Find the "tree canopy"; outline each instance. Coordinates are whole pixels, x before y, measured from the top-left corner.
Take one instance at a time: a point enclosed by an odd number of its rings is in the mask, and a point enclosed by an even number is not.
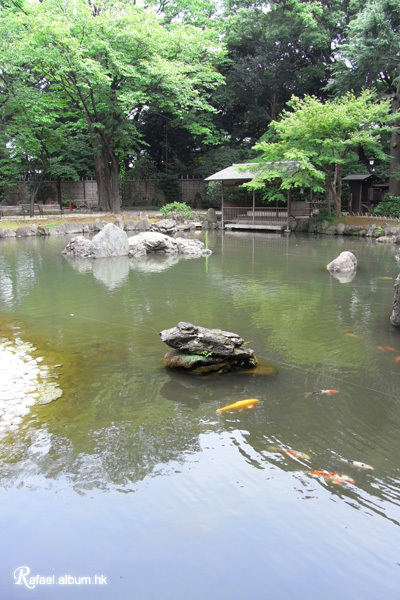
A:
[[[284,161],[295,155],[303,166],[295,182],[325,190],[337,209],[340,205],[340,177],[365,150],[386,164],[390,154],[390,191],[400,195],[400,142],[396,128],[390,134],[382,120],[374,127],[383,99],[390,98],[392,115],[400,114],[400,10],[398,0],[283,0],[279,2],[256,0],[144,0],[141,4],[124,0],[0,0],[0,183],[22,179],[30,181],[32,198],[44,177],[76,179],[84,175],[96,175],[100,209],[118,211],[120,206],[119,183],[122,173],[129,173],[136,163],[151,165],[153,171],[165,177],[179,173],[207,175],[234,162],[253,160],[260,151]],[[290,113],[297,114],[304,136],[292,130],[284,142],[281,127],[288,126]],[[312,138],[321,155],[317,161],[310,150]],[[306,108],[315,111],[315,122],[305,116]],[[353,134],[345,133],[351,115]],[[371,90],[370,97],[361,92]]]
[[[310,187],[316,191],[326,191],[328,195],[328,208],[333,202],[337,216],[341,214],[341,184],[343,169],[347,162],[353,158],[355,153],[362,150],[365,156],[373,155],[382,160],[386,158],[382,145],[381,133],[391,126],[390,100],[377,101],[374,92],[366,90],[357,97],[351,92],[332,100],[322,101],[313,96],[306,96],[302,99],[293,97],[279,119],[271,124],[267,136],[255,146],[255,150],[262,153],[257,165],[257,176],[248,186],[256,188],[262,187],[266,181],[281,180],[280,189],[285,190],[298,187]],[[283,172],[279,161],[297,161],[300,166],[296,172]]]

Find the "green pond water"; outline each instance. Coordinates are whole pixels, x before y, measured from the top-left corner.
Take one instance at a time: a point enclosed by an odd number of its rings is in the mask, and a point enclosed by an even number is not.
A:
[[[361,239],[250,233],[218,233],[207,236],[212,257],[197,259],[158,256],[135,263],[124,258],[93,262],[68,260],[60,254],[69,238],[0,240],[0,333],[33,343],[45,364],[57,366],[63,397],[49,405],[33,407],[17,430],[0,441],[1,598],[178,600],[355,599],[400,598],[400,392],[400,331],[389,325],[395,280],[399,272],[392,246]],[[181,321],[241,334],[260,360],[277,368],[277,373],[263,376],[229,375],[203,378],[165,370],[162,359],[167,350],[158,333]],[[359,261],[355,278],[341,283],[323,268],[343,250],[353,251]],[[217,408],[248,397],[261,400],[252,410],[217,415]],[[345,473],[356,482],[336,486],[329,478],[310,474],[311,470]],[[342,459],[363,461],[375,470],[359,470]],[[35,579],[35,589],[28,589],[19,567]],[[303,451],[310,460],[295,458],[284,450]],[[331,395],[306,394],[323,389],[339,390]]]

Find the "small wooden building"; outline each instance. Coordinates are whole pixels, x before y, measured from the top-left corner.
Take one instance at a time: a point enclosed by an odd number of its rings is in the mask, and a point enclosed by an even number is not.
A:
[[[224,187],[237,186],[249,182],[259,174],[260,166],[256,163],[244,163],[242,164],[234,164],[206,178],[206,182],[216,181],[221,182],[221,203],[222,227],[229,226],[238,228],[283,230],[286,224],[286,230],[290,231],[290,218],[309,218],[312,209],[311,202],[291,202],[290,189],[287,194],[287,202],[274,204],[268,203],[256,207],[256,197],[254,189],[252,195],[252,203],[245,206],[225,206]],[[284,161],[277,163],[266,163],[260,168],[264,170],[269,168],[278,169],[282,172],[296,172],[300,166],[297,161]]]
[[[363,174],[350,174],[342,179],[349,184],[349,194],[348,207],[347,209],[350,214],[363,214],[371,205],[375,205],[382,201],[387,190],[387,185],[376,183],[376,177],[374,172]]]

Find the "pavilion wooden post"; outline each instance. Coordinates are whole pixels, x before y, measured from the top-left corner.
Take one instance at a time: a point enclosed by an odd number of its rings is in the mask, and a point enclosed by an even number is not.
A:
[[[222,181],[221,196],[221,228],[224,229],[224,184]]]
[[[290,223],[291,203],[291,192],[289,188],[287,195],[287,224],[285,232],[291,233],[290,232]]]
[[[255,221],[255,191],[253,188],[253,225]]]

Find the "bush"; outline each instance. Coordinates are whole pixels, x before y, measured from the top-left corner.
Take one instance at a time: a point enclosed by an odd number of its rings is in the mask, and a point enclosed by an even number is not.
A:
[[[182,202],[173,202],[166,205],[160,208],[160,211],[165,218],[172,218],[178,216],[178,215],[184,218],[191,218],[192,214],[192,210],[186,203]]]
[[[384,200],[374,209],[373,214],[379,216],[400,218],[400,197],[390,195],[386,195]]]

